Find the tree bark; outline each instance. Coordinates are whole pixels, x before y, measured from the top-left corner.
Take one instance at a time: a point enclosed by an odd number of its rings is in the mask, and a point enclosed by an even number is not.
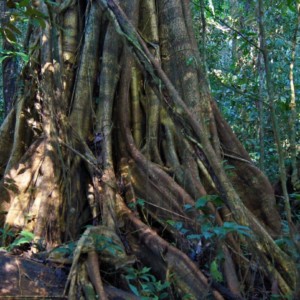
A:
[[[252,296],[258,292],[261,286],[267,286],[266,294],[270,292],[272,284],[276,282],[282,295],[290,295],[296,287],[296,265],[273,240],[281,233],[281,221],[275,206],[273,190],[267,178],[251,161],[247,153],[221,115],[210,92],[203,62],[193,33],[188,1],[128,1],[98,0],[93,2],[74,1],[64,2],[57,8],[40,2],[39,10],[46,16],[46,27],[33,30],[30,42],[41,45],[31,55],[24,78],[24,91],[12,114],[7,117],[0,130],[0,143],[14,127],[14,138],[4,151],[1,187],[3,191],[0,200],[1,210],[6,212],[4,226],[17,233],[21,230],[33,231],[36,242],[42,244],[47,251],[77,241],[66,290],[70,299],[76,298],[79,294],[87,298],[92,294],[110,298],[102,282],[109,282],[123,290],[132,290],[132,279],[128,279],[128,268],[136,267],[137,273],[145,266],[150,266],[157,277],[154,287],[160,286],[158,280],[171,282],[166,290],[170,299],[184,298],[203,299],[210,293],[216,299],[239,299],[250,293],[254,278],[256,283]],[[140,283],[144,279],[137,276],[135,292],[141,296],[150,297]],[[216,262],[220,272],[224,273],[225,280],[219,284],[212,269]],[[207,257],[202,250],[210,247],[221,250],[223,257],[213,250]],[[203,206],[199,206],[199,199],[219,199],[219,203],[212,200]],[[240,234],[238,224],[249,230],[249,236]],[[220,234],[229,225],[234,224],[234,230]],[[202,256],[208,262],[201,265],[198,259]],[[226,172],[226,163],[233,167],[230,172]],[[263,274],[260,279],[255,275],[258,271]],[[30,107],[31,116],[25,115]],[[95,291],[90,291],[90,281]],[[239,290],[241,281],[245,286]]]

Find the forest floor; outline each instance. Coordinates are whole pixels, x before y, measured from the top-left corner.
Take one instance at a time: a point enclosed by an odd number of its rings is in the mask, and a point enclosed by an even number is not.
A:
[[[6,252],[0,252],[0,299],[32,299],[39,298],[64,299],[67,297],[63,297],[64,287],[67,279],[68,271],[65,267],[51,263],[45,263],[37,261],[17,255],[13,255]]]

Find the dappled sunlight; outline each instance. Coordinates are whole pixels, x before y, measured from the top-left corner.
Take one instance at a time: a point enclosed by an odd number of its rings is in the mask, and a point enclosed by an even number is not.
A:
[[[48,62],[43,65],[45,66],[42,66],[41,73],[43,74],[47,71],[52,72],[50,73],[54,73],[54,67],[52,63]]]
[[[0,298],[9,297],[9,299],[14,299],[19,298],[19,295],[27,299],[31,299],[37,297],[41,297],[49,295],[54,297],[61,296],[63,291],[64,283],[66,279],[66,274],[62,272],[60,274],[56,272],[55,268],[46,266],[43,264],[35,262],[6,253],[0,253]],[[56,289],[53,289],[54,285]]]
[[[192,72],[187,72],[184,77],[185,82],[186,81],[192,79],[194,75]]]
[[[18,270],[17,265],[15,265],[11,263],[5,263],[4,267],[5,271],[9,272],[16,271]]]
[[[44,33],[41,38],[41,40],[43,44],[47,42],[48,42],[48,38]]]

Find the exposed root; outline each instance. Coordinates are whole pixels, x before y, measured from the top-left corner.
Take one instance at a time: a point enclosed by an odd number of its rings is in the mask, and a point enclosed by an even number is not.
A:
[[[101,299],[106,299],[101,297],[106,297],[103,288],[103,286],[99,269],[99,265],[103,262],[111,266],[116,270],[122,268],[135,262],[135,258],[132,256],[128,256],[120,239],[117,234],[106,226],[88,227],[79,240],[74,252],[72,264],[67,281],[64,294],[67,295],[67,290],[69,287],[69,294],[71,298],[76,294],[76,284],[78,276],[78,266],[80,265],[79,260],[82,254],[88,254],[87,263],[87,268],[90,279],[93,284],[96,291]]]
[[[183,295],[187,294],[192,295],[193,299],[198,299],[204,297],[209,292],[210,288],[208,279],[203,274],[186,255],[174,247],[170,245],[136,217],[127,207],[123,206],[122,208],[120,207],[123,218],[127,219],[134,228],[139,237],[140,243],[144,244],[153,253],[157,260],[159,260],[166,264],[166,271],[173,275],[175,279],[177,288]],[[221,294],[216,291],[212,291],[216,299],[224,299]]]

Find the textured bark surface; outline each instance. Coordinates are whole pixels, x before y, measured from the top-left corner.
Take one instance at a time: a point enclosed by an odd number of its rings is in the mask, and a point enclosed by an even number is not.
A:
[[[204,67],[192,29],[189,1],[153,1],[148,0],[112,1],[99,0],[94,2],[77,1],[63,2],[58,8],[41,2],[38,8],[46,17],[46,28],[34,28],[29,43],[41,45],[30,50],[30,61],[23,72],[24,90],[11,113],[7,117],[0,130],[1,168],[2,178],[0,188],[1,226],[17,234],[22,230],[33,232],[32,251],[36,253],[35,245],[39,243],[51,260],[55,249],[58,257],[53,258],[63,264],[72,263],[64,291],[70,300],[81,296],[91,300],[97,294],[102,299],[112,297],[106,287],[107,283],[118,288],[114,295],[125,298],[132,287],[126,278],[129,268],[140,270],[146,265],[159,280],[171,283],[166,290],[169,299],[204,299],[209,296],[218,299],[233,299],[263,297],[273,294],[291,295],[297,284],[296,263],[273,241],[282,234],[280,217],[276,208],[273,190],[267,178],[251,161],[245,150],[221,115],[211,96]],[[149,296],[139,285],[141,279],[136,278],[134,283],[139,287],[139,296]],[[247,228],[249,235],[240,235],[237,231],[239,224]],[[68,258],[61,254],[71,244],[75,244]],[[235,224],[235,230],[219,234],[229,224]],[[200,197],[211,200],[205,205],[198,205]],[[14,136],[5,145],[4,140],[12,131]],[[216,274],[223,273],[223,280],[217,283]],[[3,238],[3,246],[12,240]]]

